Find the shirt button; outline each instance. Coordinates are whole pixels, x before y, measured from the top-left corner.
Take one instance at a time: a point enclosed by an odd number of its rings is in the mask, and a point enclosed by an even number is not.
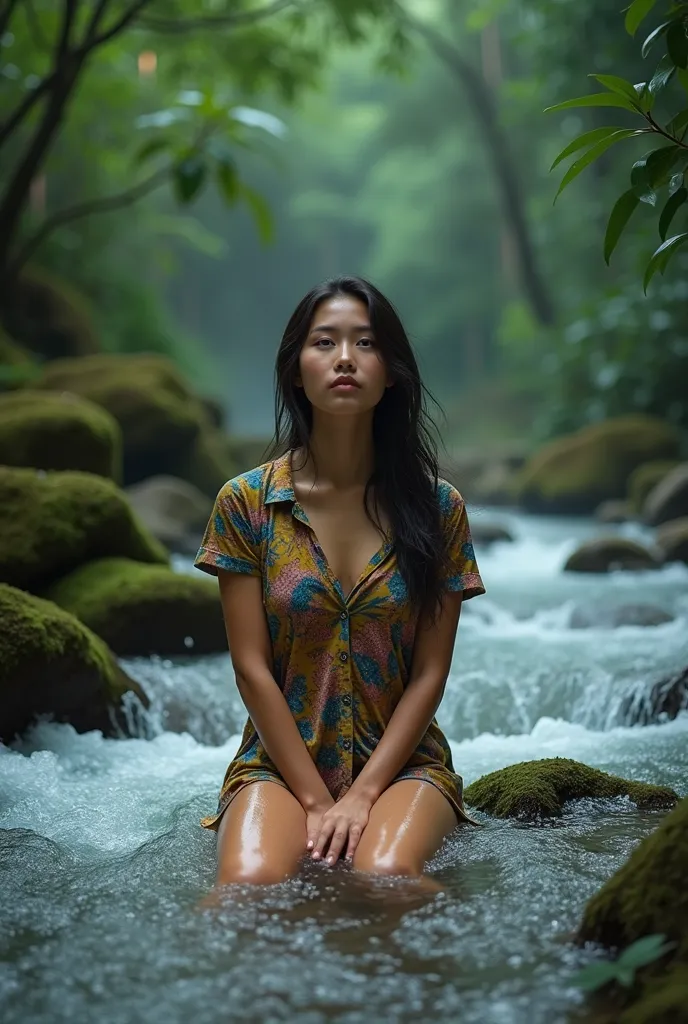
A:
[[[339,656],[342,662],[346,662],[348,658],[348,654],[346,652],[342,651]]]
[[[342,744],[343,748],[347,751],[351,749],[351,740],[347,739],[345,739]]]
[[[348,616],[346,611],[342,611],[340,615],[340,618],[343,620],[347,618]]]
[[[351,695],[345,694],[342,697],[342,702],[346,705],[350,705],[352,701]]]

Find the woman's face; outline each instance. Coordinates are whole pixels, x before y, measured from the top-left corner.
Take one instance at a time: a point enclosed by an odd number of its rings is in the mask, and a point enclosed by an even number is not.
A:
[[[374,408],[383,396],[385,388],[392,385],[372,329],[366,304],[354,296],[345,294],[326,299],[317,306],[299,357],[299,374],[296,379],[296,384],[303,387],[307,398],[316,409],[333,414],[348,415],[360,413]],[[350,377],[355,384],[349,386],[333,386],[338,377]]]

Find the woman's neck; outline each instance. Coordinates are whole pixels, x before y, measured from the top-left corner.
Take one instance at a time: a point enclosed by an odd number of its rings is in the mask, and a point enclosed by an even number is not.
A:
[[[315,415],[310,440],[311,452],[306,462],[298,472],[301,481],[316,482],[320,485],[329,485],[338,491],[358,487],[364,487],[373,472],[375,461],[372,431],[372,417],[328,417],[325,423]],[[301,448],[295,460],[297,467],[301,467],[305,452]]]

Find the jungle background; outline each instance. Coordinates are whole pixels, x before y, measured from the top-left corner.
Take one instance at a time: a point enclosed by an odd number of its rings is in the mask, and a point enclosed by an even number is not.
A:
[[[186,5],[140,2],[130,23],[90,54],[40,160],[35,164],[14,229],[25,244],[52,218],[59,222],[30,249],[24,267],[43,269],[80,293],[79,316],[90,319],[98,348],[113,352],[153,351],[169,355],[199,390],[219,400],[234,435],[269,436],[272,428],[274,358],[284,324],[300,296],[316,281],[342,271],[366,275],[396,303],[416,347],[426,383],[447,411],[442,438],[451,447],[497,440],[530,444],[612,415],[648,411],[679,425],[688,419],[685,255],[643,295],[641,267],[657,245],[654,210],[642,208],[608,268],[602,259],[602,238],[610,207],[628,175],[628,160],[614,149],[585,172],[553,206],[559,177],[548,168],[564,144],[586,127],[609,123],[609,116],[594,109],[544,114],[545,106],[592,90],[589,72],[614,73],[635,81],[648,74],[636,41],[624,31],[619,1],[541,0],[406,1],[403,7],[381,0]],[[85,5],[6,1],[7,26],[2,39],[2,106],[13,111],[50,67],[61,18],[71,11],[73,35],[87,30]],[[37,103],[3,145],[2,182],[7,186],[30,146],[43,112]],[[240,109],[243,121],[220,126],[220,149],[201,158],[191,141],[226,111]],[[129,8],[114,1],[100,5],[102,26],[111,27]],[[159,187],[132,199],[153,172],[160,175]],[[70,220],[75,206],[92,211]],[[177,171],[164,176],[171,156]]]

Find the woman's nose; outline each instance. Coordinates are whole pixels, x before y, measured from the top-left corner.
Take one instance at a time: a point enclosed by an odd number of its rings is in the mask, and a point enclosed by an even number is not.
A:
[[[352,348],[345,342],[342,345],[337,355],[336,364],[335,364],[338,368],[343,366],[352,367],[354,363]]]

